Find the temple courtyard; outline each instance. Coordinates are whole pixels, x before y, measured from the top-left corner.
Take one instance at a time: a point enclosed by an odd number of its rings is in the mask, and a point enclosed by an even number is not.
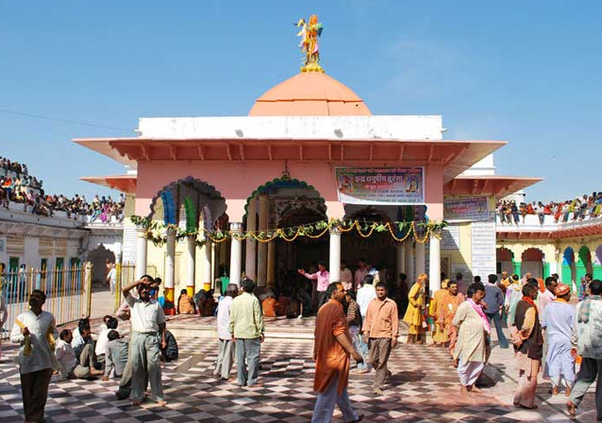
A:
[[[217,341],[211,334],[211,327],[215,324],[213,318],[206,318],[177,316],[168,323],[178,338],[181,359],[165,364],[163,381],[168,402],[167,407],[160,407],[151,402],[145,402],[142,407],[133,407],[128,400],[116,400],[117,381],[54,379],[50,386],[46,422],[124,423],[147,422],[259,422],[309,422],[315,400],[312,388],[314,369],[311,335],[315,319],[281,319],[267,323],[267,339],[262,346],[260,375],[263,383],[262,388],[240,388],[234,383],[226,383],[213,376],[213,368],[217,353]],[[382,396],[375,395],[371,388],[373,374],[358,374],[352,371],[349,389],[351,400],[366,422],[392,421],[409,422],[511,422],[515,421],[552,422],[570,421],[564,407],[566,399],[562,393],[555,397],[548,394],[548,383],[540,380],[537,401],[539,409],[532,411],[518,409],[511,405],[517,381],[512,349],[500,350],[495,342],[491,360],[479,385],[483,392],[466,399],[460,396],[458,378],[446,351],[428,346],[399,344],[393,351],[389,366],[393,374]],[[18,352],[14,346],[5,343],[0,369],[0,422],[5,423],[23,421],[19,374],[13,360]],[[578,418],[579,422],[594,422],[595,418],[593,390],[582,404]],[[341,421],[340,412],[335,411],[335,422]]]

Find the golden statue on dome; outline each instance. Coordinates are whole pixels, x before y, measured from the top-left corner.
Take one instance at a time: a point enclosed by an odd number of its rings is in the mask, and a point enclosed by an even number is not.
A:
[[[319,46],[318,39],[321,35],[323,30],[322,24],[318,22],[318,15],[311,15],[308,23],[302,17],[295,26],[302,28],[297,35],[302,38],[299,46],[305,54],[304,66],[301,68],[301,72],[325,72],[319,63]]]

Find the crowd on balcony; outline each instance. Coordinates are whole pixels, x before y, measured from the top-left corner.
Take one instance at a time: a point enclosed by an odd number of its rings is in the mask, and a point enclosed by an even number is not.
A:
[[[24,211],[34,214],[51,217],[56,212],[65,212],[68,218],[76,218],[80,216],[87,216],[90,223],[99,222],[105,223],[113,220],[122,221],[125,202],[125,198],[122,193],[117,201],[110,197],[96,195],[91,202],[86,201],[85,197],[77,194],[71,199],[61,194],[57,195],[46,194],[42,186],[42,181],[29,175],[26,165],[0,157],[0,206],[8,209],[10,202],[24,204]]]
[[[5,169],[3,170],[13,172],[19,177],[22,175],[28,175],[28,169],[26,164],[22,164],[18,162],[10,160],[4,157],[0,156],[0,169]]]
[[[540,224],[544,224],[545,216],[552,216],[555,223],[578,221],[587,219],[600,217],[602,214],[602,192],[594,192],[589,195],[585,194],[580,197],[562,202],[550,202],[546,204],[533,201],[532,203],[522,202],[517,205],[517,202],[512,200],[499,200],[496,205],[497,213],[500,223],[517,224],[525,223],[526,216],[531,215],[537,215]]]

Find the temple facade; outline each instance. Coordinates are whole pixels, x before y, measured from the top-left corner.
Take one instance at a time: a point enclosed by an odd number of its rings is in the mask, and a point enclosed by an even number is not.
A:
[[[496,176],[492,153],[506,144],[503,140],[445,140],[442,116],[373,115],[362,99],[347,86],[322,72],[302,72],[266,91],[252,106],[248,116],[210,117],[140,118],[136,138],[75,139],[76,143],[116,160],[134,170],[128,175],[87,177],[83,179],[127,192],[132,211],[124,230],[123,262],[136,262],[138,276],[143,275],[151,264],[164,277],[167,301],[173,301],[173,289],[211,287],[214,278],[225,275],[238,284],[243,274],[257,280],[259,286],[285,285],[295,278],[297,268],[308,268],[321,259],[328,262],[331,282],[339,279],[342,259],[351,267],[361,258],[386,271],[393,280],[402,271],[412,280],[420,273],[429,273],[431,291],[439,288],[442,272],[447,276],[461,271],[466,277],[496,273],[496,234],[494,199],[520,190],[540,179]],[[450,223],[445,229],[435,226],[445,220]],[[301,227],[302,236],[292,238]]]

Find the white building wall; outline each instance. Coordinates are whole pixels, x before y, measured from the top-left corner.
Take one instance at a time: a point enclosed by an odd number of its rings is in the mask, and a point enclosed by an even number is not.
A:
[[[254,138],[279,140],[293,138],[318,139],[388,139],[411,140],[443,140],[442,116],[417,115],[411,116],[280,116],[258,117],[241,116],[237,117],[186,117],[164,118],[140,118],[138,132],[143,137],[169,139],[183,139],[198,138],[211,139]]]
[[[23,259],[22,264],[26,264],[27,267],[39,268],[40,264],[39,245],[39,237],[26,237],[24,241],[25,245],[24,250],[24,255]]]
[[[494,157],[492,153],[484,158],[462,173],[460,176],[491,176],[495,175],[496,168],[494,164]]]

